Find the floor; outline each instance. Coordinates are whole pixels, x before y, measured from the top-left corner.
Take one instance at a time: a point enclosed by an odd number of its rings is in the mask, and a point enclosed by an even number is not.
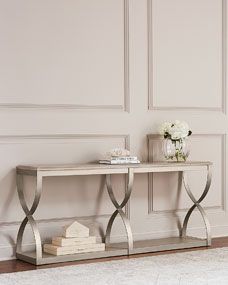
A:
[[[163,252],[150,253],[133,255],[129,257],[125,256],[119,257],[115,257],[96,259],[85,261],[68,262],[48,265],[37,266],[18,260],[14,260],[4,261],[0,262],[0,273],[9,273],[22,271],[35,270],[45,268],[49,268],[60,267],[70,265],[74,265],[99,262],[114,260],[143,257],[150,256],[161,255],[179,252],[184,252],[198,250],[205,250],[208,248],[195,248],[193,249],[179,250],[175,250]],[[228,237],[223,237],[219,238],[214,238],[212,241],[212,246],[209,248],[215,248],[228,247]]]

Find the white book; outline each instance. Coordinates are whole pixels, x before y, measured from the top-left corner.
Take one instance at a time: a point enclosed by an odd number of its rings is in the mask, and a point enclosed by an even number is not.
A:
[[[101,159],[102,162],[103,160],[106,161],[138,161],[138,158],[135,156],[122,156],[118,157],[106,157]]]
[[[139,159],[135,156],[117,156],[115,157],[113,156],[109,158],[104,158],[104,160],[137,160]]]
[[[129,161],[121,160],[99,160],[99,163],[102,164],[113,164],[111,165],[116,164],[139,164],[140,162],[139,160],[135,160],[134,162],[134,160],[130,161],[129,159]]]
[[[96,242],[96,237],[94,236],[88,236],[90,237],[80,238],[71,238],[57,237],[53,237],[52,240],[52,244],[58,246],[67,246],[78,245],[95,244]]]
[[[105,244],[103,243],[98,243],[94,244],[77,246],[71,246],[63,247],[57,246],[50,244],[44,244],[43,248],[44,252],[58,256],[63,255],[73,254],[82,253],[93,252],[100,251],[104,251],[105,249]]]

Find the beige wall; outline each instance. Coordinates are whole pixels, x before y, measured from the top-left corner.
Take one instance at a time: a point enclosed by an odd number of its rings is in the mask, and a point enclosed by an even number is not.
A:
[[[191,140],[191,159],[213,160],[214,172],[211,191],[204,203],[212,224],[213,236],[228,235],[228,226],[226,184],[226,134],[228,130],[226,111],[226,26],[226,0],[84,0],[83,0],[0,0],[0,152],[1,156],[0,173],[0,259],[7,259],[13,256],[16,233],[20,222],[24,215],[20,207],[15,187],[15,166],[19,164],[38,163],[61,163],[88,162],[98,159],[101,154],[114,147],[126,147],[143,160],[161,158],[156,137],[147,144],[147,134],[156,133],[159,124],[165,120],[184,119],[191,125],[194,135]],[[44,239],[58,233],[63,225],[76,217],[90,226],[93,233],[102,233],[113,208],[109,201],[102,177],[46,179],[40,207],[36,215]],[[131,220],[135,239],[177,235],[177,221],[183,219],[186,210],[191,204],[186,194],[177,192],[176,175],[160,174],[150,178],[146,175],[136,175],[134,190],[131,201],[126,211]],[[204,186],[205,172],[189,177],[194,192],[199,196]],[[196,212],[190,224],[190,234],[204,235],[203,224]],[[125,185],[124,176],[113,178],[118,198],[122,198]],[[26,184],[27,200],[32,201],[34,181],[27,179]],[[115,241],[123,239],[124,233],[122,225],[115,225],[114,230]],[[29,230],[24,244],[29,248],[34,243]]]

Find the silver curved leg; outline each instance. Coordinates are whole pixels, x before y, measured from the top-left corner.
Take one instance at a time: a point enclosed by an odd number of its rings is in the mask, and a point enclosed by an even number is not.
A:
[[[17,237],[17,241],[16,252],[22,252],[22,241],[24,233],[25,228],[28,222],[29,222],[30,225],[35,239],[36,255],[36,259],[38,260],[42,258],[42,247],[41,238],[36,222],[33,217],[33,215],[37,208],[40,200],[42,189],[42,177],[38,176],[37,175],[36,182],[36,188],[35,197],[30,211],[26,203],[23,190],[23,177],[21,174],[17,174],[17,187],[19,199],[22,207],[26,216],[22,222],[19,229]]]
[[[198,208],[199,212],[200,212],[204,222],[206,231],[207,239],[207,245],[210,246],[211,244],[211,229],[209,221],[207,217],[206,213],[200,204],[206,196],[209,190],[211,183],[211,166],[208,166],[207,171],[207,180],[206,185],[204,189],[203,193],[199,199],[197,201],[196,199],[192,193],[186,179],[186,173],[183,174],[183,178],[184,186],[186,190],[188,195],[194,204],[193,205],[188,211],[185,217],[181,234],[182,237],[186,237],[186,234],[188,222],[191,215],[195,208]]]
[[[128,219],[126,215],[122,209],[124,208],[127,203],[130,197],[132,191],[133,183],[134,176],[133,169],[129,169],[128,176],[128,183],[127,190],[125,194],[125,196],[121,204],[118,204],[118,203],[114,195],[111,183],[111,175],[106,175],[106,183],[109,195],[112,202],[116,209],[112,215],[108,223],[106,232],[105,241],[106,245],[110,244],[110,237],[111,231],[114,221],[118,214],[120,215],[124,224],[127,235],[128,243],[128,251],[129,255],[130,253],[133,248],[133,237],[129,219]]]

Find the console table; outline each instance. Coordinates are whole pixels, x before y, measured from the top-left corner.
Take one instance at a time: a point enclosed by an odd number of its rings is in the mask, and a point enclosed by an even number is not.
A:
[[[211,162],[187,162],[183,163],[169,162],[157,162],[155,163],[142,163],[138,165],[112,165],[90,164],[71,165],[39,166],[18,166],[16,170],[17,174],[17,189],[21,205],[26,216],[20,226],[17,237],[16,254],[17,258],[36,265],[87,259],[126,255],[167,250],[207,246],[211,246],[211,237],[210,224],[205,212],[200,204],[208,193],[211,183]],[[40,234],[35,220],[33,216],[38,206],[41,197],[43,177],[66,176],[75,176],[77,175],[106,175],[106,183],[108,192],[115,209],[109,220],[107,227],[105,240],[106,246],[106,250],[102,252],[83,253],[63,256],[56,256],[42,252],[42,243]],[[158,239],[141,241],[133,241],[133,237],[130,222],[123,210],[124,207],[130,198],[133,186],[134,178],[134,173],[155,173],[158,172],[179,172],[183,173],[183,183],[188,195],[193,203],[185,217],[179,237],[175,237]],[[188,171],[199,171],[202,170],[207,170],[207,178],[206,185],[201,196],[198,200],[194,197],[186,180],[186,175]],[[199,210],[205,225],[206,233],[206,238],[204,239],[186,236],[186,232],[189,219],[195,207]],[[128,179],[127,189],[122,203],[118,203],[113,192],[111,181],[111,174],[126,174]],[[127,243],[110,243],[110,238],[112,226],[115,219],[119,214],[126,229]],[[36,185],[34,201],[30,209],[28,207],[25,200],[23,188],[23,176],[33,176],[36,180]],[[35,240],[35,251],[31,252],[24,252],[22,249],[22,240],[27,222],[31,225]]]

